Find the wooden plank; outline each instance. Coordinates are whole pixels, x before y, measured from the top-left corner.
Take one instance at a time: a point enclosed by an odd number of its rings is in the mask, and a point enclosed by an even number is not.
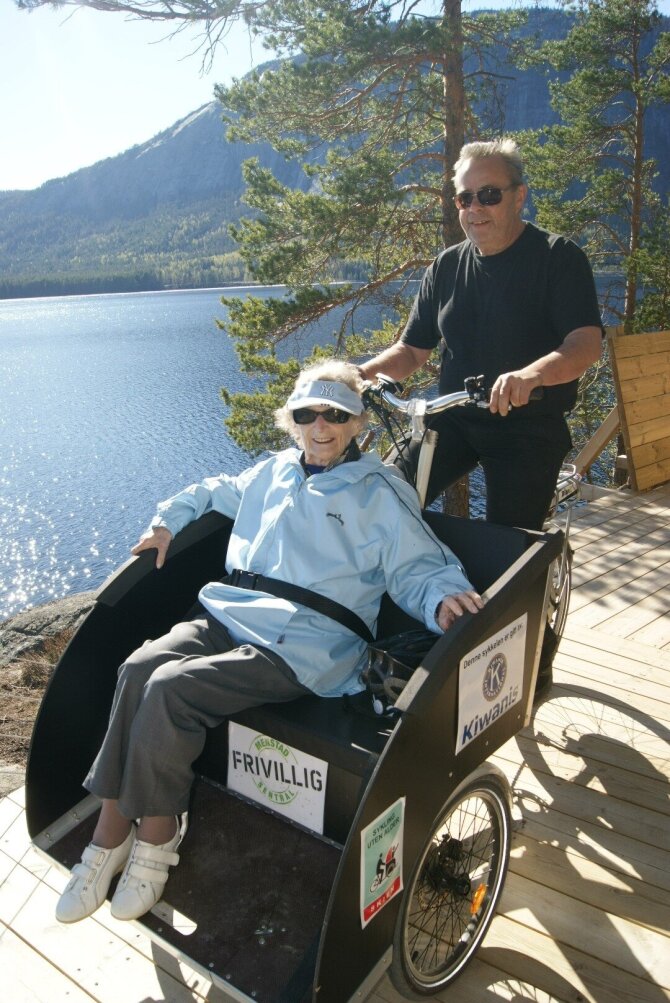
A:
[[[582,950],[575,950],[538,931],[505,916],[497,915],[474,961],[450,987],[432,998],[441,1003],[492,1003],[499,1000],[517,1003],[611,1003],[660,1003],[663,997],[655,994],[654,987],[646,980],[610,966]],[[405,999],[394,990],[388,978],[384,978],[374,990],[369,1003],[404,1003]]]
[[[633,452],[637,446],[647,444],[664,438],[670,435],[670,416],[666,415],[658,418],[629,426],[630,440],[631,447]]]
[[[502,911],[504,915],[547,935],[574,950],[583,950],[587,941],[589,953],[618,969],[657,986],[670,987],[670,954],[667,950],[667,939],[655,931],[638,925],[618,916],[607,914],[566,894],[560,893],[517,876],[515,881],[508,883],[503,894]],[[580,883],[576,881],[573,890],[579,894]],[[650,995],[642,999],[651,1000]]]
[[[623,511],[613,508],[606,509],[591,516],[588,520],[580,517],[575,519],[574,512],[570,533],[571,546],[576,550],[592,541],[606,537],[611,539],[617,537],[621,532],[624,536],[639,527],[642,533],[652,528],[660,528],[664,523],[664,517],[651,515],[645,512],[641,506],[629,511]]]
[[[577,531],[571,529],[570,536],[570,544],[573,550],[573,566],[577,566],[601,555],[625,545],[630,542],[660,530],[662,537],[667,537],[667,519],[660,517],[652,516],[632,522],[623,521],[616,531],[611,531],[606,524],[588,527],[582,530],[577,527]]]
[[[570,818],[573,830],[586,819],[598,819],[601,824],[629,840],[628,850],[634,860],[644,860],[648,852],[658,851],[667,852],[667,814],[638,806],[633,812],[625,802],[596,790],[558,778],[550,772],[532,768],[514,761],[512,765],[515,771],[513,789],[524,792],[523,797],[540,798],[543,805]],[[504,761],[504,755],[496,754],[495,762],[499,765]],[[605,832],[605,846],[608,842],[609,834]]]
[[[670,393],[662,396],[649,397],[641,399],[639,398],[626,405],[626,412],[629,424],[631,427],[637,424],[654,420],[667,416],[670,412]]]
[[[536,782],[533,787],[521,786],[519,782],[514,782],[515,795],[523,816],[523,826],[530,825],[533,832],[536,825],[547,830],[546,838],[591,860],[597,860],[616,873],[651,884],[660,876],[659,893],[667,904],[667,879],[662,876],[668,872],[668,851],[666,847],[658,847],[642,844],[634,837],[603,826],[596,818],[576,820],[572,814],[562,810],[563,806],[560,798],[556,801],[542,800],[541,792],[554,789],[560,794],[560,789],[546,782],[544,787]],[[511,775],[512,765],[495,756],[494,761],[513,783],[516,771]]]
[[[609,638],[606,634],[582,627],[568,617],[563,638],[567,638],[593,651],[608,652],[614,655],[619,655],[632,662],[639,663],[631,666],[631,674],[638,674],[643,666],[654,666],[662,670],[659,674],[660,679],[667,680],[670,685],[670,661],[667,655],[641,644],[628,640],[622,643],[619,639]]]
[[[636,460],[641,467],[666,460],[670,457],[670,441],[665,439],[661,439],[653,442],[642,444],[636,447]]]
[[[73,980],[52,965],[24,941],[15,935],[11,929],[0,925],[0,964],[3,998],[7,1003],[91,1003],[92,997],[77,986]]]
[[[534,736],[540,755],[547,746],[567,747],[578,757],[584,758],[587,751],[592,762],[619,762],[627,771],[658,779],[667,787],[664,780],[670,780],[670,762],[668,755],[670,732],[667,721],[659,720],[649,713],[649,708],[654,706],[653,701],[644,702],[639,696],[634,696],[635,703],[643,703],[641,707],[627,707],[623,699],[600,695],[596,689],[588,684],[579,688],[561,681],[555,684],[549,696],[536,713],[528,730],[523,732],[523,736]],[[513,744],[505,745],[500,755],[521,760],[517,740]]]
[[[638,672],[632,674],[629,661],[628,668],[621,668],[615,663],[616,655],[605,655],[601,658],[588,657],[581,646],[572,644],[569,639],[563,638],[554,661],[555,667],[561,670],[560,679],[570,683],[574,677],[597,683],[600,688],[605,687],[608,695],[617,695],[621,700],[621,691],[632,696],[638,695],[660,703],[670,703],[670,688],[663,682],[655,679],[649,666],[640,666]],[[611,637],[614,633],[608,629],[608,633]],[[626,665],[626,658],[620,660]]]
[[[93,920],[84,921],[71,928],[58,923],[54,916],[56,893],[42,883],[38,883],[33,893],[12,921],[12,928],[17,935],[33,945],[40,954],[56,967],[66,972],[76,973],[77,983],[99,1003],[130,1003],[153,999],[168,999],[172,1003],[194,1003],[191,989],[163,970],[159,972],[131,947]],[[203,994],[209,999],[214,999],[209,990]]]
[[[535,827],[534,836],[530,836],[530,826],[525,826],[515,841],[510,858],[510,872],[560,893],[581,884],[579,895],[580,900],[604,912],[621,916],[664,935],[670,928],[670,900],[667,889],[658,889],[655,899],[646,897],[645,892],[649,886],[642,880],[618,873],[598,859],[592,859],[572,847],[548,840],[548,831]]]
[[[629,380],[652,378],[667,373],[670,366],[670,353],[657,353],[646,356],[637,356],[629,358],[617,359],[616,364],[620,382],[623,383]]]
[[[620,593],[612,593],[585,605],[575,611],[574,616],[577,622],[582,625],[606,632],[611,619],[617,616],[627,608],[625,600],[621,598]],[[665,598],[666,588],[662,588],[638,605],[630,604],[631,620],[639,611],[641,614],[637,621],[640,630],[648,621],[647,609],[656,609],[659,616],[663,615],[667,609]],[[636,632],[634,627],[626,637],[632,636]]]
[[[648,901],[660,905],[664,917],[670,898],[670,881],[668,877],[668,851],[656,850],[654,860],[637,861],[631,858],[628,848],[631,841],[623,838],[613,845],[609,838],[604,840],[602,826],[586,823],[577,829],[568,827],[569,817],[550,810],[544,813],[532,812],[524,807],[521,827],[513,845],[519,849],[514,855],[512,869],[516,874],[526,853],[525,846],[532,843],[564,856],[571,871],[569,877],[563,876],[557,890],[573,884],[576,876],[585,871],[591,875],[591,884],[602,883],[608,887],[589,889],[590,900],[594,905],[598,896],[609,896],[613,890],[614,913],[621,911],[630,918],[662,930],[656,922],[649,923]],[[543,882],[553,884],[554,877],[543,876]],[[638,913],[642,914],[640,920],[635,919]]]
[[[490,956],[487,948],[488,936],[473,961],[456,980],[450,988],[426,999],[433,999],[439,1003],[473,1003],[480,1000],[489,1000],[493,998],[501,1003],[517,1003],[521,1000],[531,1000],[535,1003],[572,1003],[575,995],[565,981],[565,993],[560,996],[553,992],[548,992],[527,980],[527,976],[520,977],[512,976],[480,959]],[[375,988],[372,994],[368,999],[368,1003],[406,1003],[407,997],[400,994],[394,988],[387,975]],[[495,917],[494,924],[508,922],[499,917]],[[555,974],[552,981],[557,981]]]
[[[582,474],[586,472],[608,443],[618,432],[620,425],[618,409],[615,405],[594,434],[579,452],[573,461],[578,473]]]
[[[660,483],[664,483],[670,480],[670,458],[656,463],[647,465],[643,465],[637,462],[637,480],[638,490],[643,491]]]
[[[630,379],[625,381],[621,388],[623,403],[627,405],[635,401],[638,401],[648,397],[655,397],[666,394],[670,394],[670,373],[665,373],[652,376]]]
[[[581,657],[572,659],[557,654],[554,677],[556,686],[564,687],[564,692],[582,693],[585,699],[598,702],[599,706],[593,708],[593,712],[600,712],[614,731],[610,737],[617,742],[631,741],[635,733],[622,710],[612,713],[603,707],[616,707],[619,701],[625,706],[626,695],[635,702],[635,711],[639,716],[653,717],[659,731],[664,729],[666,736],[663,748],[658,749],[653,760],[656,769],[662,770],[668,761],[667,745],[670,740],[670,702],[667,691],[660,683],[643,680],[636,688],[626,685],[626,676],[622,673],[608,672],[607,668],[587,662]],[[569,731],[574,735],[576,730],[576,723]],[[592,733],[600,736],[600,729]],[[602,695],[604,688],[607,695]],[[621,749],[620,754],[626,758]]]
[[[627,358],[659,352],[670,352],[670,331],[639,333],[633,335],[615,336],[608,336],[608,345],[610,351],[614,350],[617,359]]]
[[[575,739],[566,741],[565,746],[548,744],[539,749],[535,738],[519,736],[518,745],[524,762],[534,773],[549,772],[555,778],[571,785],[576,785],[623,802],[656,812],[663,818],[668,808],[668,779],[657,770],[654,776],[638,771],[634,772],[625,769],[618,763],[599,761],[591,757],[584,759],[583,748]],[[599,741],[601,745],[612,747],[616,744],[609,739]],[[591,748],[598,744],[592,741]],[[648,771],[648,760],[644,764]]]
[[[528,914],[517,910],[514,917],[496,917],[480,953],[483,960],[550,993],[551,999],[561,1000],[567,997],[570,1003],[643,1003],[668,1003],[664,993],[655,988],[644,974],[634,975],[601,959],[592,946],[591,930],[583,929],[581,943],[577,949],[559,939],[553,931],[548,935],[542,933],[538,925],[523,921],[532,916],[530,901]],[[607,917],[597,912],[593,919],[599,926],[607,924]],[[510,881],[509,889],[516,891],[517,879]],[[517,1000],[534,1001],[532,993],[529,997],[521,996]],[[445,992],[444,1003],[451,1003],[451,997]],[[564,917],[569,923],[572,918],[568,912]],[[488,1003],[492,1000],[491,996],[481,998]],[[618,943],[618,937],[614,936],[613,941]]]
[[[576,623],[586,626],[594,626],[628,606],[632,606],[639,597],[648,597],[666,590],[670,568],[670,561],[658,564],[651,552],[628,564],[617,567],[583,583],[572,594],[570,602],[570,615]],[[596,600],[602,603],[594,615],[596,619],[586,619],[580,615],[580,610],[587,606],[592,607]],[[664,597],[662,593],[659,598],[659,613],[665,612]]]
[[[668,523],[668,508],[651,502],[647,503],[648,496],[636,494],[630,499],[627,493],[614,491],[611,499],[601,499],[582,508],[574,507],[572,514],[573,527],[570,536],[579,536],[591,529],[601,527],[609,533],[655,518],[660,526]]]
[[[573,589],[578,589],[580,585],[610,571],[641,559],[656,560],[659,565],[670,560],[670,535],[667,528],[660,528],[648,534],[626,541],[623,545],[610,549],[604,553],[593,554],[592,559],[587,561],[582,557],[581,561],[573,559],[572,579]],[[612,542],[619,542],[618,534]]]
[[[646,598],[631,606],[607,620],[606,630],[610,636],[616,636],[626,638],[631,637],[655,647],[661,647],[670,641],[670,623],[668,616],[670,609],[670,597],[665,598],[665,612],[659,612],[659,601],[663,602],[658,593],[656,597]]]
[[[670,611],[643,625],[639,626],[629,635],[639,642],[655,647],[666,647],[670,645]]]

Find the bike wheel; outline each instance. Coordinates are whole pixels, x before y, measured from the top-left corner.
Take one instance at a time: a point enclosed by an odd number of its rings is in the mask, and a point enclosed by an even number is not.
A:
[[[554,561],[551,570],[552,579],[550,588],[549,603],[547,611],[547,622],[556,637],[556,647],[562,638],[567,617],[572,585],[572,550],[568,544],[564,553]]]
[[[396,989],[409,999],[421,999],[440,991],[458,976],[477,950],[493,917],[502,889],[508,865],[511,835],[511,819],[507,792],[503,781],[492,773],[473,780],[444,807],[420,856],[404,896],[395,931],[393,958],[389,974]]]

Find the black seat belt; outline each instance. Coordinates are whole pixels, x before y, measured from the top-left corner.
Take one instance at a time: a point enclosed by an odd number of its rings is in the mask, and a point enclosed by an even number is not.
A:
[[[304,605],[338,622],[370,644],[375,638],[364,621],[348,608],[334,600],[328,598],[313,591],[278,579],[266,577],[252,572],[235,569],[222,580],[225,584],[253,591],[262,591],[274,596]]]

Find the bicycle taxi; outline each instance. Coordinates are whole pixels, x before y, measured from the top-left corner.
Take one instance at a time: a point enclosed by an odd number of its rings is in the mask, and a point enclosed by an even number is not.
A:
[[[367,693],[347,700],[312,697],[246,711],[210,732],[200,759],[180,867],[171,875],[163,902],[137,922],[160,946],[205,972],[235,1000],[274,1003],[340,1003],[365,999],[386,971],[406,998],[423,998],[448,986],[475,953],[493,916],[506,874],[511,834],[509,786],[487,758],[525,725],[530,717],[553,563],[562,548],[562,532],[536,533],[426,512],[425,518],[437,535],[455,551],[486,604],[476,616],[466,614],[429,649],[388,715],[376,715]],[[26,780],[26,819],[33,844],[68,871],[90,838],[97,801],[80,786],[105,734],[119,664],[148,637],[158,636],[187,614],[203,584],[222,575],[231,522],[211,512],[178,534],[159,573],[149,552],[129,560],[98,592],[95,603],[62,656],[45,695],[34,729]],[[385,597],[376,634],[381,638],[418,625]]]

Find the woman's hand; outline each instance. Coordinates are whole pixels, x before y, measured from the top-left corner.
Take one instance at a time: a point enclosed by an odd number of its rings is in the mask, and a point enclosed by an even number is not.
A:
[[[468,591],[444,597],[440,605],[436,617],[438,625],[442,631],[446,632],[464,612],[475,613],[484,607],[484,601],[479,594],[474,591]]]
[[[173,537],[171,532],[166,527],[154,527],[142,535],[136,545],[131,549],[131,553],[136,555],[145,550],[152,549],[156,549],[157,551],[155,566],[159,569],[164,565],[166,555]]]

